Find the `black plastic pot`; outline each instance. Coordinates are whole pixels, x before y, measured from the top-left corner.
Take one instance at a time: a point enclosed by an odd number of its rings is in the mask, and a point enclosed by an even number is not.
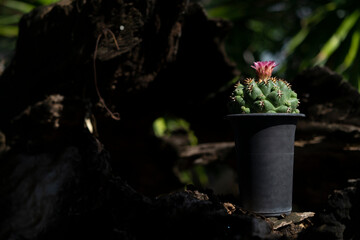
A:
[[[296,125],[299,118],[306,116],[303,114],[285,114],[277,113],[273,114],[265,113],[254,113],[250,114],[233,114],[225,116],[231,123],[234,130],[235,142],[238,164],[238,172],[240,196],[242,207],[250,211],[261,214],[265,216],[278,216],[284,214],[289,214],[292,210],[293,171],[294,155],[294,145]]]

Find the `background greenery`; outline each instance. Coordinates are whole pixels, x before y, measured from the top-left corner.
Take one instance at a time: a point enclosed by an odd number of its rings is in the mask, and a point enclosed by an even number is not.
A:
[[[59,0],[0,0],[0,73],[2,72],[5,64],[10,59],[14,49],[15,48],[16,38],[18,34],[18,23],[23,14],[30,12],[34,8],[43,5],[54,3]]]
[[[237,63],[244,76],[253,74],[248,66],[255,60],[274,60],[280,64],[277,68],[278,75],[290,81],[297,74],[307,68],[315,66],[326,66],[342,75],[358,89],[360,89],[359,54],[360,30],[360,2],[355,0],[336,0],[330,1],[318,0],[312,1],[308,0],[292,1],[258,0],[254,1],[250,0],[202,0],[210,17],[219,17],[232,20],[234,27],[227,41],[227,50],[232,59]]]
[[[289,81],[301,71],[309,67],[324,65],[341,74],[358,89],[360,89],[359,50],[360,36],[360,2],[356,0],[289,0],[285,1],[265,0],[193,0],[203,5],[210,17],[228,19],[233,23],[233,27],[227,39],[226,46],[227,51],[232,60],[237,63],[243,77],[254,76],[253,70],[249,67],[253,61],[266,60],[274,60],[280,64],[276,69],[278,76],[285,78]],[[14,47],[18,30],[17,24],[23,14],[28,12],[37,6],[50,4],[59,0],[0,0],[0,59],[9,58]]]
[[[254,72],[250,65],[255,61],[275,60],[279,65],[275,70],[276,75],[290,81],[299,73],[307,68],[319,65],[326,66],[340,74],[355,87],[360,91],[360,58],[359,54],[360,34],[360,2],[356,0],[289,0],[285,1],[269,0],[191,0],[194,2],[198,2],[204,6],[209,16],[213,18],[222,18],[230,20],[234,26],[226,40],[226,49],[229,56],[236,64],[241,73],[241,77],[254,77]],[[0,75],[4,66],[9,60],[14,50],[18,29],[17,25],[22,15],[30,11],[35,7],[52,3],[58,0],[0,0]],[[181,128],[188,133],[190,144],[197,145],[197,139],[191,128],[190,124],[183,119],[171,118],[164,118],[156,119],[153,126],[155,135],[159,137],[169,136],[177,129]],[[208,184],[210,178],[209,171],[202,166],[198,166],[192,170],[179,173],[180,177],[184,183],[198,183],[202,185]]]

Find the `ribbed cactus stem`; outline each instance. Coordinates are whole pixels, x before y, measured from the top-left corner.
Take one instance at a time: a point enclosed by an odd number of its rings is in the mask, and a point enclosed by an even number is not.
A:
[[[277,66],[274,61],[267,61],[265,62],[255,62],[252,68],[256,69],[258,79],[250,78],[245,79],[242,83],[237,83],[231,96],[231,100],[229,106],[231,113],[299,113],[298,107],[299,101],[297,98],[297,94],[292,90],[290,84],[283,80],[271,76],[273,69]]]

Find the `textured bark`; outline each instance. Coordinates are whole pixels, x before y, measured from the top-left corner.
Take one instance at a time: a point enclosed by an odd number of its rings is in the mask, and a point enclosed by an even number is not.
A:
[[[359,94],[328,69],[316,68],[303,73],[293,83],[302,103],[301,111],[307,114],[307,119],[299,123],[296,145],[294,201],[301,211],[317,209],[315,220],[307,218],[276,228],[278,221],[287,222],[289,218],[270,220],[239,208],[235,198],[218,196],[209,190],[200,190],[190,186],[185,190],[178,190],[182,186],[172,171],[178,160],[182,160],[177,167],[189,168],[197,164],[209,164],[217,161],[235,168],[233,149],[228,142],[231,138],[231,129],[222,118],[227,112],[225,106],[231,89],[226,84],[238,73],[224,52],[223,41],[231,24],[222,20],[210,20],[199,5],[184,0],[112,1],[64,1],[37,9],[22,18],[15,57],[0,78],[0,177],[1,239],[170,239],[245,239],[294,239],[305,236],[324,236],[329,233],[341,240],[359,236],[355,226],[358,222],[358,186],[332,196],[325,215],[317,214],[323,207],[328,191],[350,177],[356,177],[358,168],[359,108]],[[186,118],[202,144],[196,147],[183,147],[183,139],[156,138],[152,132],[153,120],[165,116]],[[97,89],[112,112],[119,112],[121,120],[116,121],[109,117],[98,95]],[[85,119],[90,119],[95,132],[91,134],[85,126]],[[97,85],[94,81],[94,57],[96,70]],[[326,234],[320,229],[328,229]]]
[[[327,202],[328,195],[335,189],[341,189],[345,188],[349,178],[359,178],[360,160],[359,150],[360,148],[359,140],[360,132],[359,124],[360,120],[360,93],[354,88],[339,75],[329,69],[317,67],[303,72],[295,78],[292,84],[300,99],[300,111],[306,114],[306,119],[300,121],[297,127],[297,140],[295,150],[294,197],[301,206],[300,210],[304,210],[321,211]]]
[[[28,126],[24,129],[21,122],[16,128],[13,120],[21,116],[26,109],[52,96],[58,95],[63,98],[62,102],[63,108],[58,120],[60,124],[76,126],[80,129],[84,124],[84,118],[92,119],[95,134],[112,155],[114,170],[141,192],[155,196],[181,186],[172,172],[172,168],[178,156],[173,146],[152,135],[152,124],[155,119],[166,115],[184,118],[189,121],[202,140],[217,136],[226,129],[222,119],[226,112],[225,106],[227,93],[223,91],[215,95],[236,73],[234,65],[228,61],[223,48],[223,39],[230,26],[229,22],[221,20],[209,20],[201,7],[183,0],[175,1],[148,1],[62,1],[56,4],[39,8],[23,17],[20,23],[20,33],[14,58],[1,77],[0,100],[1,115],[0,128],[5,134],[9,145],[15,145],[22,141],[25,145],[31,139],[39,136],[37,126]],[[120,113],[121,121],[115,121],[109,117],[99,100],[97,88],[111,111]],[[96,58],[97,87],[94,82],[93,57]],[[211,111],[214,106],[222,111]]]
[[[151,131],[152,122],[158,117],[168,114],[202,122],[206,117],[204,113],[216,99],[209,97],[235,75],[236,69],[226,58],[222,45],[222,41],[229,26],[229,22],[209,20],[200,6],[182,1],[62,1],[55,4],[36,9],[21,19],[19,38],[14,58],[0,78],[1,140],[1,190],[0,239],[152,239],[184,239],[189,235],[221,238],[225,236],[261,236],[265,239],[271,235],[271,228],[265,220],[236,213],[230,215],[222,203],[214,197],[205,197],[193,190],[182,191],[155,199],[146,196],[136,191],[121,179],[119,175],[139,190],[150,195],[169,192],[181,187],[172,170],[178,155],[175,147],[155,137]],[[115,121],[107,116],[96,92],[96,87],[113,110],[120,112],[121,121]],[[84,118],[91,119],[95,132],[93,136],[84,125]],[[222,113],[213,112],[214,120],[205,122],[210,126],[221,120]],[[94,82],[93,57],[97,70],[97,87]],[[213,130],[221,132],[220,128]]]

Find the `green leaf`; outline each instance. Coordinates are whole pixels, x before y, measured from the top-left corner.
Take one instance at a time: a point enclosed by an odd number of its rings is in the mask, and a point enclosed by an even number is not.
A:
[[[177,173],[179,179],[181,183],[188,185],[189,184],[194,184],[192,178],[193,178],[192,174],[190,170],[182,170],[184,171],[179,171],[178,174]]]
[[[295,50],[305,39],[309,34],[310,33],[310,29],[315,26],[319,23],[325,18],[327,13],[335,10],[336,8],[336,4],[332,2],[316,9],[312,15],[305,19],[304,19],[302,28],[288,43],[285,49],[285,53],[287,57],[288,56],[292,54]]]
[[[16,10],[23,13],[27,13],[31,11],[35,6],[31,4],[20,1],[10,0],[7,0],[3,1],[2,5],[8,8],[10,8],[14,10]]]
[[[264,22],[255,20],[249,20],[247,26],[248,24],[248,28],[255,32],[260,33],[262,33],[264,30],[265,26]]]
[[[307,28],[303,28],[290,40],[285,49],[285,53],[287,56],[293,53],[297,47],[301,44],[308,35],[309,33],[309,29]]]
[[[332,2],[329,3],[316,9],[313,14],[306,18],[303,23],[305,27],[306,26],[315,25],[322,21],[327,14],[329,12],[333,11],[337,9],[337,7],[336,3]]]
[[[154,134],[158,137],[169,136],[173,133],[172,132],[178,129],[183,129],[187,132],[190,145],[196,145],[198,144],[198,140],[194,132],[191,130],[190,125],[187,121],[181,118],[174,118],[158,117],[153,123],[153,128]]]
[[[9,37],[16,37],[18,34],[18,26],[14,26],[8,25],[10,26],[0,26],[0,36]]]
[[[205,167],[201,165],[198,165],[194,167],[194,171],[196,175],[197,179],[201,186],[207,186],[209,182],[208,176],[206,172]]]
[[[37,0],[38,3],[42,5],[47,5],[60,1],[58,0]]]
[[[355,59],[358,52],[360,40],[360,30],[358,29],[357,29],[352,36],[351,43],[350,47],[346,56],[345,57],[344,61],[336,70],[337,72],[341,74],[342,73],[346,70],[353,64]]]
[[[333,53],[339,46],[340,44],[346,37],[352,28],[356,23],[360,16],[360,11],[357,9],[350,15],[345,18],[340,25],[336,31],[331,37],[324,45],[323,47],[318,54],[313,60],[313,65],[323,65]]]
[[[153,127],[154,133],[157,137],[161,137],[164,136],[167,128],[165,119],[161,117],[161,118],[156,119],[153,124]]]
[[[222,18],[230,20],[233,20],[238,19],[246,15],[246,8],[240,3],[236,3],[238,4],[232,4],[222,5],[220,6],[207,9],[207,13],[209,17],[214,18]]]
[[[0,16],[0,26],[2,25],[6,25],[17,24],[19,21],[21,17],[21,15],[19,14],[13,14],[15,15],[5,16]]]

